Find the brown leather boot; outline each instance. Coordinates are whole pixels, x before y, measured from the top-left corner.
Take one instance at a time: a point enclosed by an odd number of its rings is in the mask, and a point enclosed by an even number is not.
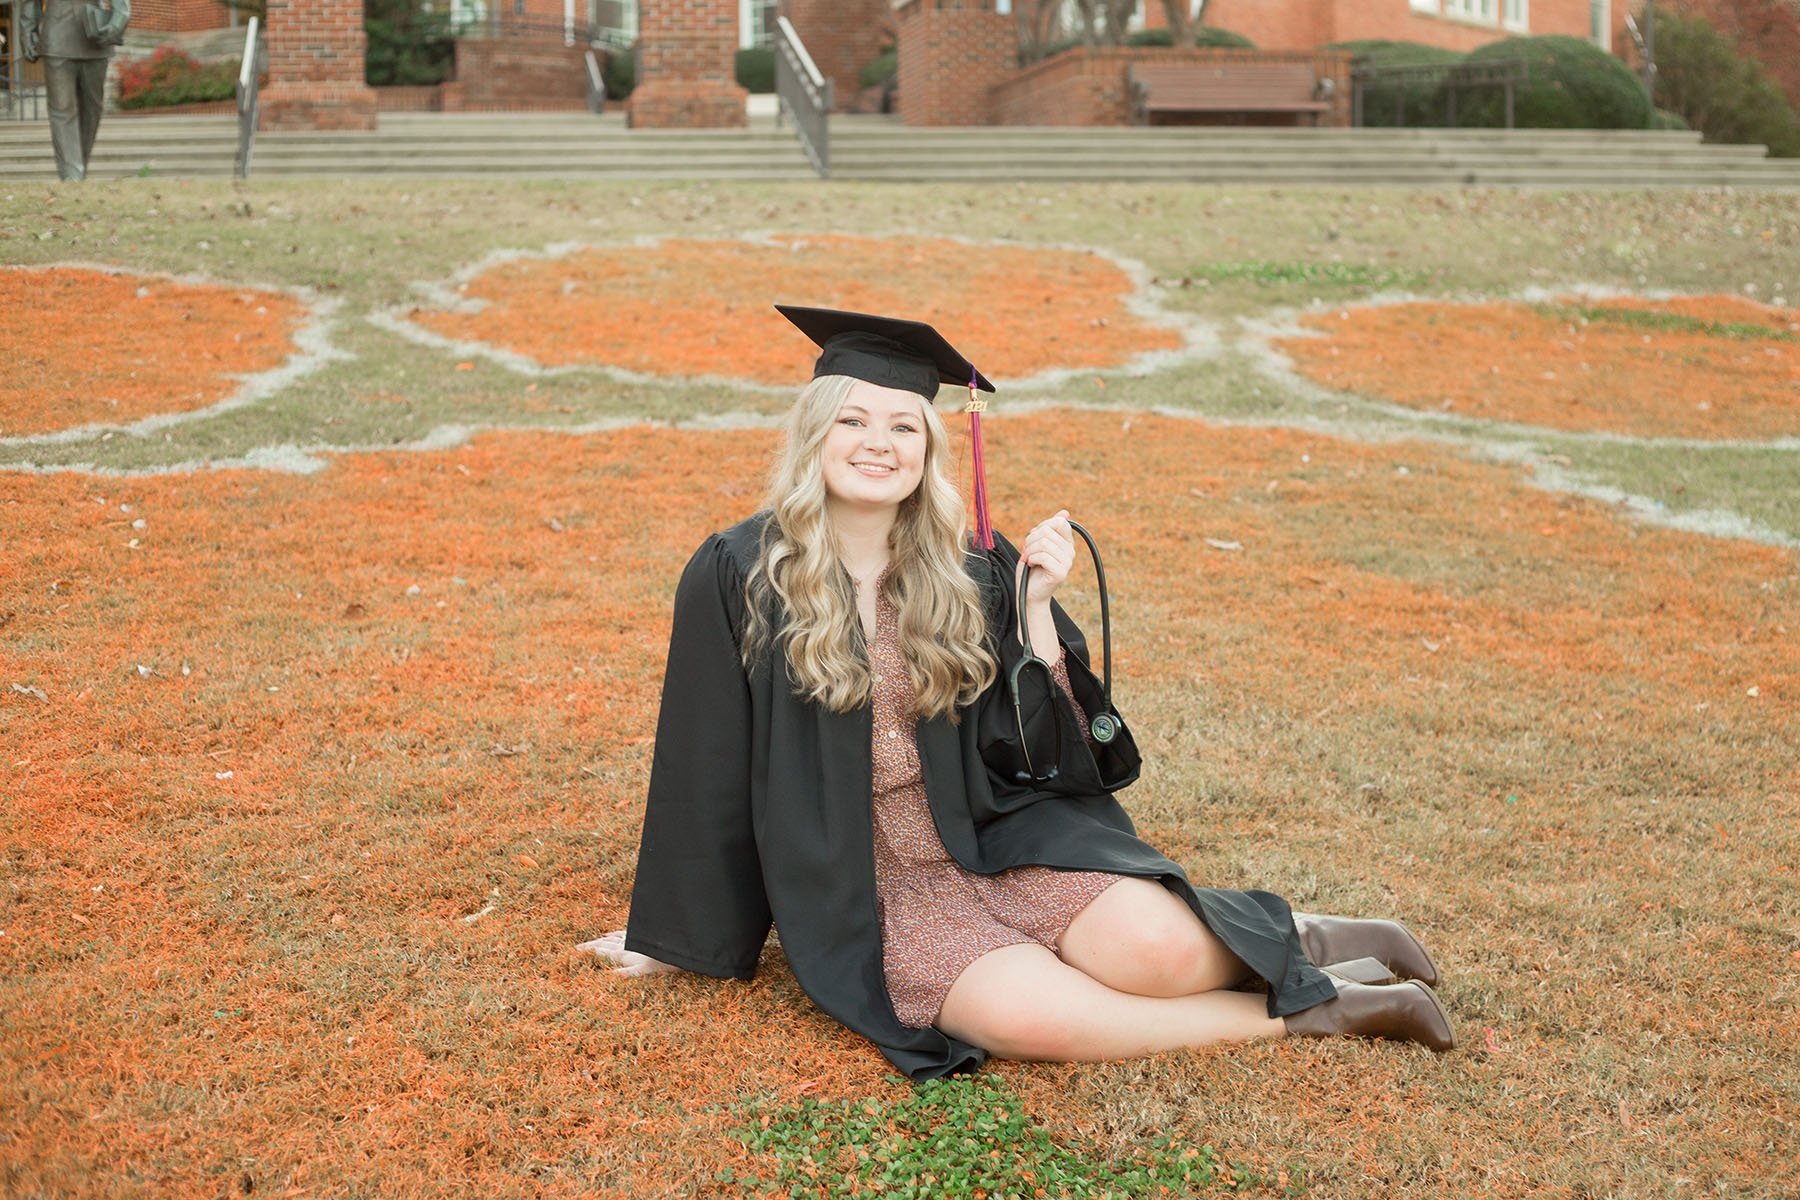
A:
[[[1284,1018],[1289,1036],[1319,1037],[1352,1036],[1414,1042],[1441,1053],[1455,1047],[1455,1037],[1447,1015],[1431,988],[1415,980],[1383,987],[1337,980],[1338,997]]]
[[[1439,981],[1438,969],[1422,943],[1402,925],[1391,920],[1349,918],[1316,914],[1294,913],[1294,920],[1304,949],[1310,961],[1319,966],[1367,957],[1376,958],[1400,978],[1417,980],[1431,987]]]
[[[1399,978],[1380,960],[1369,957],[1322,965],[1321,970],[1335,979],[1370,985],[1386,985],[1398,982]]]

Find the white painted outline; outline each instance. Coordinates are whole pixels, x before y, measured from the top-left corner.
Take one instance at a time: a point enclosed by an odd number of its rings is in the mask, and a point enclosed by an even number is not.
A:
[[[1649,524],[1701,535],[1800,549],[1799,539],[1725,509],[1671,511],[1653,498],[1583,481],[1562,467],[1542,441],[1612,442],[1658,448],[1800,450],[1800,437],[1766,441],[1633,437],[1605,432],[1577,433],[1408,408],[1324,387],[1305,377],[1271,344],[1276,337],[1329,336],[1296,323],[1299,312],[1418,303],[1538,302],[1569,297],[1663,299],[1719,295],[1578,285],[1530,288],[1510,294],[1463,293],[1449,296],[1386,292],[1354,303],[1279,308],[1262,317],[1238,317],[1235,324],[1249,335],[1226,348],[1213,322],[1160,308],[1152,299],[1166,292],[1144,265],[1103,248],[1069,243],[1031,243],[971,239],[949,234],[907,230],[874,235],[820,234],[835,237],[931,237],[973,245],[1050,248],[1101,256],[1115,263],[1138,287],[1124,299],[1132,313],[1183,334],[1186,350],[1149,352],[1118,368],[1060,368],[1006,383],[1007,389],[1044,390],[1073,377],[1096,374],[1145,375],[1182,363],[1216,357],[1228,349],[1243,354],[1258,372],[1296,399],[1323,407],[1353,405],[1364,414],[1400,419],[1401,424],[1321,415],[1235,417],[1167,406],[1131,406],[1038,395],[989,413],[989,420],[1059,409],[1117,414],[1125,421],[1140,413],[1225,427],[1293,429],[1368,444],[1416,442],[1467,450],[1490,462],[1525,467],[1520,477],[1530,487],[1594,499]],[[393,452],[430,452],[457,448],[482,433],[556,433],[578,436],[631,429],[728,430],[774,428],[779,416],[740,410],[669,421],[622,415],[576,424],[440,424],[413,441],[372,444],[284,444],[255,448],[236,458],[194,460],[148,468],[119,468],[90,463],[0,463],[0,471],[34,474],[76,472],[111,478],[188,474],[204,470],[270,470],[310,475],[326,469],[336,457]],[[444,338],[414,326],[402,315],[418,305],[405,304],[368,314],[369,322],[421,345],[489,359],[529,377],[587,373],[629,382],[666,386],[716,385],[756,394],[787,394],[794,389],[725,378],[656,376],[596,365],[549,367],[488,345]],[[672,239],[778,245],[777,237],[804,237],[788,230],[715,238],[655,234],[623,242],[564,241],[537,251],[497,249],[450,277],[462,282],[507,261],[560,258],[579,249],[656,245]],[[321,302],[303,290],[248,284],[297,296],[313,306],[319,338],[316,365],[356,356],[331,348],[322,339],[336,302]],[[412,286],[445,310],[474,305],[443,283],[421,282]],[[85,264],[50,264],[221,286],[217,281]],[[156,427],[223,409],[223,404],[155,420]],[[58,433],[7,441],[74,441]],[[147,422],[127,427],[90,426],[85,429],[135,432]]]
[[[263,292],[288,297],[302,305],[302,322],[288,337],[293,348],[278,366],[251,374],[219,373],[218,378],[235,379],[239,386],[224,398],[202,408],[173,413],[158,413],[124,424],[98,422],[44,433],[0,436],[0,446],[56,445],[97,439],[108,433],[139,437],[173,426],[259,403],[330,362],[353,360],[355,355],[332,346],[328,336],[341,304],[337,299],[320,297],[309,288],[273,284],[224,281],[196,273],[178,275],[89,262],[59,262],[5,266],[0,269],[24,271],[81,270],[107,275],[234,291]]]
[[[1023,378],[995,380],[1005,392],[1043,390],[1079,376],[1097,374],[1141,376],[1217,355],[1223,346],[1218,327],[1210,321],[1162,307],[1158,300],[1166,292],[1146,265],[1102,247],[1065,243],[1027,243],[915,230],[857,233],[827,231],[756,230],[733,235],[699,236],[684,234],[645,235],[622,241],[569,241],[550,244],[536,250],[512,248],[493,251],[440,281],[415,281],[411,286],[422,302],[391,306],[372,312],[366,319],[379,328],[417,344],[466,359],[478,357],[528,377],[591,373],[628,383],[670,387],[712,386],[765,395],[795,395],[801,384],[775,385],[723,375],[682,376],[651,374],[605,364],[546,365],[526,355],[479,341],[449,338],[413,323],[408,317],[415,308],[466,314],[482,312],[487,302],[467,299],[458,289],[496,267],[519,261],[559,261],[583,250],[655,249],[668,242],[737,244],[790,251],[814,237],[876,241],[906,238],[939,240],[973,247],[1024,250],[1053,250],[1099,257],[1120,270],[1133,287],[1121,297],[1125,310],[1150,325],[1177,334],[1184,344],[1180,350],[1146,351],[1116,365],[1051,368]]]
[[[777,428],[781,417],[742,411],[705,415],[677,421],[663,421],[634,416],[609,417],[572,425],[506,423],[496,424],[445,423],[435,426],[417,438],[401,442],[281,444],[253,448],[239,457],[190,460],[144,468],[119,468],[90,463],[0,463],[0,472],[43,475],[78,473],[110,478],[134,478],[197,473],[201,471],[268,470],[308,476],[327,469],[335,458],[398,452],[438,452],[459,448],[477,436],[489,433],[511,434],[536,433],[581,436],[619,432],[626,429],[716,431]]]

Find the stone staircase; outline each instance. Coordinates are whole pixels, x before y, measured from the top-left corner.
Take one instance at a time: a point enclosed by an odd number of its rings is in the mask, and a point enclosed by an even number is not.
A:
[[[605,179],[812,179],[816,177],[793,134],[764,121],[746,130],[628,131],[620,114],[553,113],[383,113],[375,132],[273,132],[256,136],[251,178],[384,176],[426,178]],[[110,117],[103,121],[90,164],[89,178],[231,176],[237,144],[236,116]],[[0,180],[51,179],[55,175],[46,122],[0,123]]]
[[[909,129],[887,120],[836,118],[832,128],[832,178],[952,181],[1092,180],[1343,185],[1591,187],[1714,186],[1800,188],[1800,159],[1769,159],[1763,146],[1705,144],[1693,132],[1209,127]]]
[[[1800,160],[1768,159],[1760,146],[1708,145],[1686,132],[1198,128],[908,128],[887,117],[840,116],[832,122],[832,179],[995,182],[1153,181],[1213,183],[1584,188],[1721,186],[1800,189]],[[372,133],[263,133],[255,141],[253,178],[382,176],[427,178],[800,180],[816,178],[792,134],[761,115],[741,130],[629,131],[617,112],[597,117],[580,113],[386,113]],[[229,176],[237,142],[233,116],[133,117],[113,115],[102,125],[91,178]],[[0,121],[0,182],[53,179],[47,126],[40,121]]]

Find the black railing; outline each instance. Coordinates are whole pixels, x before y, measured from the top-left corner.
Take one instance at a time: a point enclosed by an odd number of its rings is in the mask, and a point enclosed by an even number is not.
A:
[[[791,120],[797,135],[815,170],[821,177],[829,175],[829,115],[833,105],[833,83],[822,76],[789,20],[783,16],[778,18],[774,45],[778,102],[778,123],[783,119]]]
[[[1365,126],[1372,114],[1368,98],[1373,94],[1393,93],[1394,126],[1407,126],[1409,104],[1416,102],[1417,125],[1457,127],[1458,93],[1499,87],[1503,91],[1504,128],[1513,129],[1515,89],[1528,80],[1528,63],[1522,59],[1506,59],[1487,62],[1393,66],[1359,66],[1352,69],[1352,118],[1354,126]]]
[[[44,89],[42,85],[22,84],[15,86],[0,87],[0,118],[23,121],[44,119],[45,110]]]
[[[234,168],[234,178],[247,179],[251,172],[253,150],[259,111],[260,70],[258,60],[260,19],[252,15],[248,20],[244,47],[236,89],[238,128],[238,142]]]

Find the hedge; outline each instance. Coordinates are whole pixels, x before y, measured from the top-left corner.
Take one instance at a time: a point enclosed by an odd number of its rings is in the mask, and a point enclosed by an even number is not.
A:
[[[1193,40],[1184,44],[1201,47],[1212,47],[1256,49],[1254,42],[1240,34],[1210,26],[1201,26],[1196,30]],[[1135,31],[1126,36],[1125,42],[1126,46],[1151,46],[1172,47],[1174,43],[1172,32],[1165,27]]]
[[[736,52],[734,68],[737,83],[752,93],[766,94],[775,92],[775,51],[769,47],[742,48]]]
[[[621,101],[627,98],[635,88],[635,50],[612,51],[607,54],[602,70],[605,94],[608,101]]]
[[[203,64],[174,45],[160,46],[149,58],[124,61],[119,68],[119,108],[124,109],[145,109],[234,98],[239,68],[238,60]]]
[[[879,55],[861,68],[858,77],[859,87],[867,88],[885,84],[897,76],[897,47],[890,46]]]
[[[1529,80],[1515,89],[1515,125],[1522,128],[1592,129],[1649,129],[1654,112],[1639,80],[1621,60],[1585,39],[1564,35],[1509,38],[1480,47],[1466,57],[1469,64],[1518,58],[1528,63]],[[1498,88],[1466,92],[1459,97],[1459,125],[1499,127],[1505,125],[1504,100]]]
[[[1656,41],[1657,75],[1656,98],[1659,106],[1701,132],[1707,141],[1766,145],[1773,156],[1800,157],[1800,117],[1757,60],[1740,55],[1733,43],[1701,17],[1686,18],[1666,10],[1659,12]]]

